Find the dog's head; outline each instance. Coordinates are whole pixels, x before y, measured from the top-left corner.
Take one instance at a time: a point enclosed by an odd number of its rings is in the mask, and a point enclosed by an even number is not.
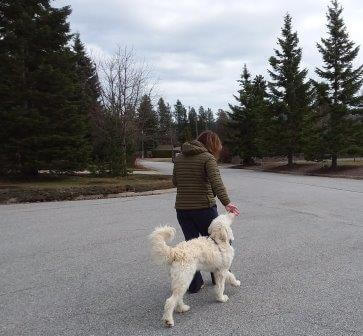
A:
[[[212,222],[208,229],[208,232],[211,238],[212,238],[217,242],[228,243],[226,242],[233,241],[234,239],[233,233],[230,227],[235,217],[236,216],[232,213],[225,213],[227,214],[220,215],[212,221]]]

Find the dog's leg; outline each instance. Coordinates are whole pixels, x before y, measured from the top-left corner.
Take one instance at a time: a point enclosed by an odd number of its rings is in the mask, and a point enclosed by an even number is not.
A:
[[[183,301],[183,299],[180,299],[177,304],[175,310],[176,312],[180,313],[184,313],[190,310],[190,306],[185,304]]]
[[[216,285],[215,286],[216,296],[216,300],[220,302],[225,302],[229,300],[228,296],[223,294],[224,293],[226,276],[228,271],[224,270],[223,271],[219,271],[215,272]]]
[[[163,319],[165,326],[170,327],[174,326],[173,313],[174,310],[177,303],[180,299],[181,294],[179,290],[174,290],[172,294],[166,301],[164,307],[164,312]]]
[[[226,282],[232,285],[232,286],[239,287],[241,283],[239,282],[241,281],[237,280],[232,272],[228,271],[226,278]]]
[[[173,314],[175,307],[178,312],[182,312],[186,311],[191,308],[183,303],[183,297],[193,278],[195,272],[195,268],[183,269],[175,267],[171,269],[171,276],[172,282],[171,286],[172,290],[172,294],[165,302],[163,319],[165,326],[170,327],[174,326]]]

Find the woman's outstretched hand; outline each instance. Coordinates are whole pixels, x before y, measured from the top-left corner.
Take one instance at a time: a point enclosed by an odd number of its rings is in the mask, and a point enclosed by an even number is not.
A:
[[[240,212],[237,206],[232,203],[229,203],[229,204],[225,206],[226,211],[234,214],[237,216],[241,213]]]

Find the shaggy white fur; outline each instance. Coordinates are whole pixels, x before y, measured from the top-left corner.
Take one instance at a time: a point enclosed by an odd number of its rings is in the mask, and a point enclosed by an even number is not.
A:
[[[170,264],[171,287],[172,295],[166,300],[164,308],[163,320],[166,326],[170,327],[174,326],[173,314],[174,310],[181,313],[188,311],[191,308],[183,302],[183,297],[189,286],[197,270],[210,272],[214,273],[216,282],[215,289],[216,297],[217,301],[224,302],[228,301],[228,296],[224,294],[225,282],[232,284],[234,286],[240,286],[240,281],[236,280],[235,276],[229,271],[234,255],[234,250],[229,241],[234,239],[232,231],[230,227],[235,216],[233,213],[227,213],[219,216],[213,220],[208,230],[210,237],[201,237],[182,242],[173,247],[166,244],[166,241],[174,239],[175,233],[175,229],[168,226],[160,227],[156,228],[150,236],[152,247],[152,254],[155,261],[159,263]]]

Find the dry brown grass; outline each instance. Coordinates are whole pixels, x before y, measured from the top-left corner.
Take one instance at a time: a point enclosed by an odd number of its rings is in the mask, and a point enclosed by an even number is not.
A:
[[[335,170],[330,168],[331,162],[327,160],[323,162],[314,162],[302,160],[295,161],[294,166],[289,168],[286,161],[270,161],[266,160],[261,164],[254,166],[250,166],[246,167],[242,165],[235,166],[234,168],[249,169],[269,172],[282,173],[301,175],[323,176],[347,178],[359,179],[363,179],[363,161],[361,158],[355,160],[351,159],[338,159],[338,166]]]
[[[171,176],[161,175],[132,175],[126,178],[112,177],[67,176],[46,176],[46,175],[31,179],[0,179],[0,203],[14,202],[32,202],[62,200],[71,200],[81,196],[94,195],[99,195],[106,196],[109,194],[117,194],[130,191],[139,192],[153,190],[172,188]]]

